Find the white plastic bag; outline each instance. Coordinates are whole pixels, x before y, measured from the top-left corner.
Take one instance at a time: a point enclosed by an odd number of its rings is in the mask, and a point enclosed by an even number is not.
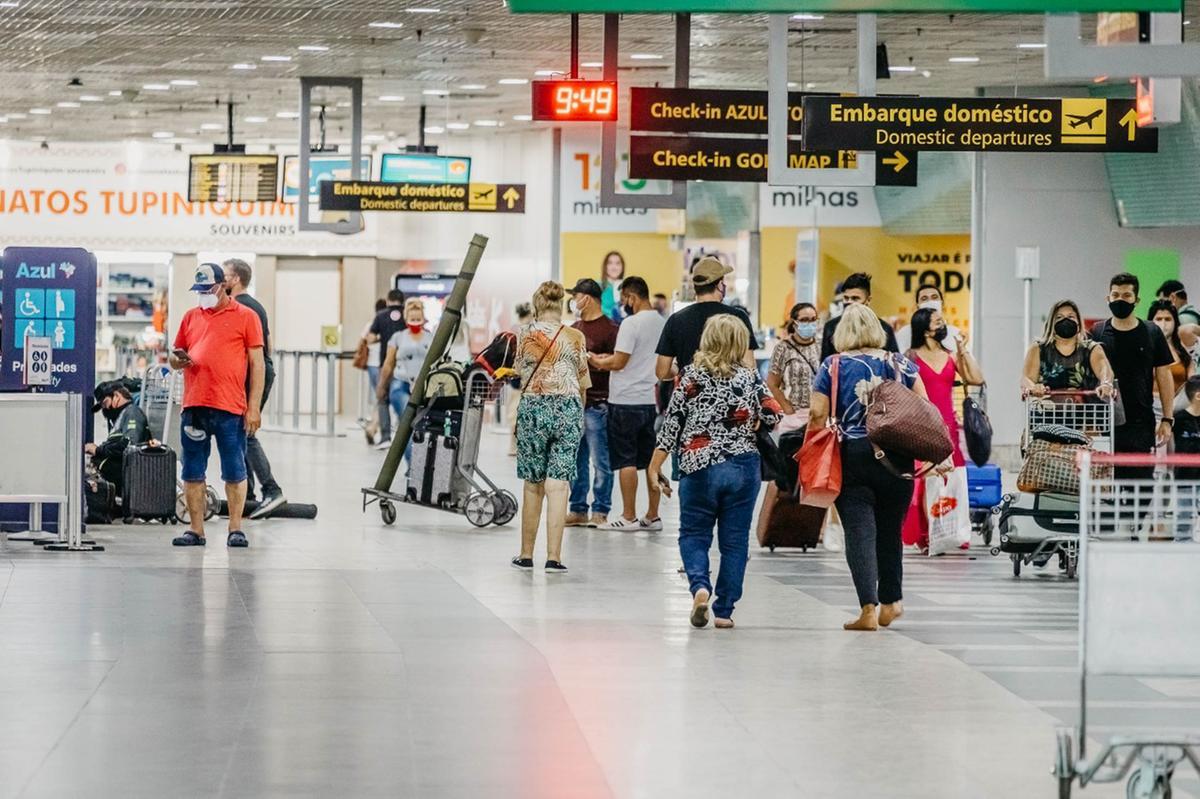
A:
[[[925,510],[929,525],[929,555],[933,556],[957,550],[970,542],[971,528],[968,488],[965,468],[957,468],[943,476],[934,476],[925,479]]]

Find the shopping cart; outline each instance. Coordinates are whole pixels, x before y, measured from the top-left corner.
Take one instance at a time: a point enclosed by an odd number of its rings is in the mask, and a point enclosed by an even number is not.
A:
[[[1081,568],[1079,616],[1080,713],[1077,728],[1058,730],[1054,776],[1058,779],[1060,799],[1068,799],[1075,779],[1084,788],[1091,782],[1112,783],[1128,777],[1126,796],[1132,799],[1170,799],[1173,772],[1185,759],[1200,773],[1200,737],[1194,729],[1109,736],[1095,755],[1088,757],[1088,678],[1098,676],[1194,680],[1200,677],[1200,592],[1195,575],[1200,572],[1200,546],[1196,542],[1197,502],[1200,497],[1200,456],[1106,455],[1083,452],[1080,458],[1081,478],[1079,535]],[[1145,468],[1146,477],[1094,477],[1096,464],[1109,467]],[[1146,710],[1147,719],[1138,718],[1139,728],[1156,728],[1152,710]]]
[[[183,385],[183,374],[164,364],[156,364],[146,368],[142,375],[142,387],[138,402],[141,409],[146,415],[151,436],[169,447],[176,453],[181,453]],[[182,481],[177,473],[176,517],[186,525],[189,518]],[[213,518],[219,510],[220,497],[212,486],[206,485],[205,520]]]
[[[991,550],[992,555],[1008,554],[1013,564],[1014,576],[1019,577],[1023,566],[1044,567],[1056,557],[1060,567],[1072,580],[1076,576],[1078,556],[1079,498],[1075,493],[1043,492],[1007,494],[992,512],[997,518],[1000,544]],[[1052,391],[1041,397],[1026,398],[1026,425],[1022,440],[1024,449],[1030,445],[1038,429],[1053,425],[1083,434],[1094,451],[1111,453],[1113,444],[1114,405],[1111,398],[1103,399],[1094,391]]]

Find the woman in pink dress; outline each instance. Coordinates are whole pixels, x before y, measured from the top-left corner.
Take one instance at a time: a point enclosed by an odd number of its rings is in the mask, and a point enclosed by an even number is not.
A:
[[[966,348],[966,338],[963,334],[955,339],[955,350],[953,354],[943,346],[947,336],[947,326],[940,311],[926,308],[915,312],[911,322],[913,347],[906,356],[917,365],[929,399],[938,409],[947,425],[954,448],[952,457],[955,473],[920,480],[904,526],[903,537],[905,544],[916,544],[923,550],[928,550],[928,518],[925,488],[930,480],[937,480],[940,486],[953,486],[958,507],[967,508],[969,503],[965,473],[966,461],[963,454],[954,398],[954,385],[957,380],[967,385],[983,385],[984,379],[980,366]],[[969,539],[969,512],[964,510],[959,516],[965,520],[965,538]]]

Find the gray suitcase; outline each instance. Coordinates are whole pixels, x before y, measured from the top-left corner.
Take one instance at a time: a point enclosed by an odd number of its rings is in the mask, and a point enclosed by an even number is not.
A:
[[[458,439],[433,433],[414,434],[412,445],[412,452],[406,494],[409,501],[425,505],[446,508],[454,506],[453,490],[457,453]]]

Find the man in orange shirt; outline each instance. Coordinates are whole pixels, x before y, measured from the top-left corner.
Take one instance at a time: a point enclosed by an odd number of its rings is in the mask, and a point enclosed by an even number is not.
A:
[[[231,547],[249,546],[241,527],[247,488],[246,453],[247,435],[256,433],[261,423],[260,408],[265,372],[263,332],[257,315],[249,308],[233,300],[226,289],[223,268],[207,262],[196,269],[192,291],[199,294],[199,307],[190,309],[183,317],[170,358],[172,368],[184,370],[184,391],[182,421],[182,472],[191,529],[172,541],[175,546],[205,546],[204,525],[206,473],[212,442],[216,441],[228,505],[229,521],[227,545]]]

